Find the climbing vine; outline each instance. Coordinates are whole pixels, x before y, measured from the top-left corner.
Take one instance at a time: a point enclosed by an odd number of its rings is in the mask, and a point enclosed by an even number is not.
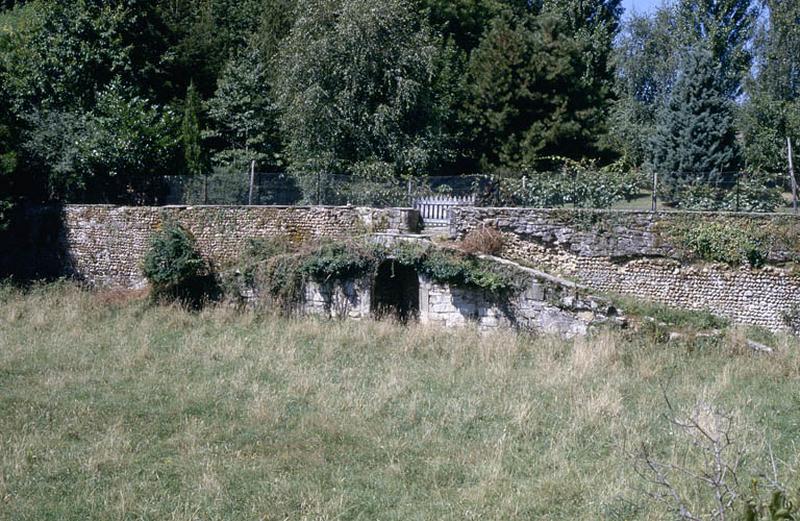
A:
[[[437,283],[482,290],[498,295],[505,295],[520,291],[530,282],[527,274],[513,267],[502,265],[459,251],[439,248],[431,244],[401,242],[391,247],[360,241],[324,241],[318,244],[293,246],[290,242],[277,239],[253,241],[232,273],[242,278],[246,285],[257,288],[261,295],[269,298],[281,308],[291,308],[300,301],[303,286],[307,281],[330,282],[355,279],[374,275],[382,262],[388,260],[413,268]],[[233,292],[238,286],[228,278],[227,291]]]

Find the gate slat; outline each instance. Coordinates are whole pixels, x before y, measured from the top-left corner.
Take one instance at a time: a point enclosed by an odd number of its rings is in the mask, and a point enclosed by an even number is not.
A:
[[[422,218],[426,225],[433,226],[444,226],[448,225],[452,214],[452,209],[457,206],[466,206],[473,205],[475,200],[474,194],[467,196],[454,196],[438,195],[427,197],[420,197],[413,200],[412,206],[419,211]]]

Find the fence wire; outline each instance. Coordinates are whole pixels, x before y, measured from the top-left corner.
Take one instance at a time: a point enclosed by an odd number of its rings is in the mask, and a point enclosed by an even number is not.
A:
[[[169,175],[130,180],[124,193],[111,199],[102,197],[83,197],[69,201],[75,203],[105,203],[147,205],[308,205],[392,207],[414,206],[415,201],[434,196],[451,196],[455,198],[470,198],[478,206],[506,206],[556,208],[621,208],[650,211],[654,208],[652,175],[635,172],[611,175],[599,172],[540,172],[517,176],[469,175],[371,179],[347,175],[318,173],[298,174],[262,172],[251,174],[226,171],[204,176]],[[715,208],[733,211],[767,211],[770,205],[754,206],[763,196],[758,186],[740,184],[739,179],[746,179],[745,175],[736,175],[734,184],[720,188],[727,191],[727,206]],[[788,200],[775,201],[775,209],[784,210],[791,204]],[[771,191],[773,196],[783,187],[774,186]]]

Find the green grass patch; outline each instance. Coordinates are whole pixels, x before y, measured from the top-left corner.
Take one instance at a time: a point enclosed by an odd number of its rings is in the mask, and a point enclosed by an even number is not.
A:
[[[709,349],[691,350],[681,345],[659,344],[632,331],[617,333],[606,331],[573,342],[504,332],[485,336],[471,329],[448,330],[381,322],[343,322],[288,318],[211,306],[198,313],[102,293],[93,294],[62,284],[21,290],[0,286],[0,520],[91,519],[354,519],[674,519],[665,506],[651,502],[639,491],[648,487],[637,475],[629,453],[645,442],[657,453],[693,466],[695,455],[664,418],[663,385],[680,413],[691,411],[700,399],[727,409],[736,417],[735,439],[748,452],[741,479],[771,470],[766,443],[770,443],[782,481],[794,485],[800,457],[795,446],[800,423],[800,361],[796,339],[775,337],[776,355],[756,356],[739,348],[733,332]],[[698,508],[707,508],[708,495],[688,478],[677,476],[676,484]]]

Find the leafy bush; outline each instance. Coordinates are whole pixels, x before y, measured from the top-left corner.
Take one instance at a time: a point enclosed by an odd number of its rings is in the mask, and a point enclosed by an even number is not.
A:
[[[791,521],[800,520],[800,497],[794,496],[790,496],[784,491],[776,487],[769,493],[768,498],[763,498],[760,489],[758,482],[754,481],[752,485],[751,497],[745,501],[744,514],[741,519],[744,521]]]
[[[198,251],[195,240],[190,232],[177,223],[169,222],[154,236],[150,249],[144,260],[143,271],[151,286],[151,295],[157,302],[176,301],[191,307],[199,307],[203,302],[216,296],[217,286],[210,265]]]
[[[430,277],[434,282],[448,284],[455,286],[484,290],[497,295],[517,292],[530,282],[526,274],[511,267],[480,259],[472,255],[450,250],[414,244],[399,244],[393,252],[396,261],[401,264],[413,267],[419,272]]]
[[[783,203],[780,187],[778,188],[775,176],[762,173],[751,173],[740,178],[736,188],[727,192],[723,199],[722,209],[729,211],[762,212],[772,212]]]
[[[351,278],[371,272],[377,265],[376,250],[368,245],[352,242],[327,242],[304,254],[304,260],[301,267],[303,273],[317,281],[340,280]]]
[[[293,254],[280,254],[270,258],[255,270],[253,283],[265,294],[277,308],[285,312],[290,312],[296,309],[302,298],[302,293],[305,277],[301,269],[302,258]]]
[[[706,261],[726,263],[732,265],[748,264],[754,267],[762,266],[766,260],[768,249],[764,243],[763,234],[753,227],[724,222],[702,222],[698,223],[687,223],[672,232],[673,237],[681,248],[691,255]]]
[[[680,192],[680,196],[675,199],[673,203],[675,207],[688,210],[731,211],[754,212],[773,212],[782,202],[781,192],[773,176],[759,173],[751,173],[741,177],[733,187],[725,188],[716,187],[703,183],[684,183]]]
[[[687,210],[699,210],[716,211],[722,209],[723,203],[724,192],[709,185],[704,183],[699,183],[693,184],[685,183],[677,194],[672,194],[672,205],[676,208]],[[666,192],[662,191],[662,196],[666,196]]]
[[[559,170],[543,172],[527,170],[517,173],[499,171],[496,176],[490,176],[488,186],[478,187],[476,191],[480,194],[479,202],[484,205],[505,206],[524,206],[546,208],[559,207],[572,204],[577,207],[598,208],[607,208],[620,201],[633,199],[640,193],[642,180],[641,176],[617,163],[599,169],[593,161],[578,162],[564,158],[551,158],[563,163]]]

